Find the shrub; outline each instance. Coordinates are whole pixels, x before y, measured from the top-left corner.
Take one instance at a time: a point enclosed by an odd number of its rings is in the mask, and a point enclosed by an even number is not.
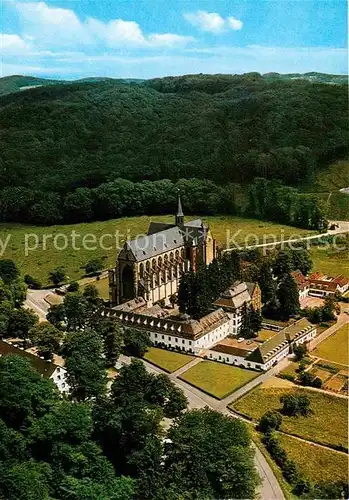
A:
[[[295,481],[296,483],[299,478],[299,472],[296,464],[293,460],[289,459],[288,459],[284,462],[283,467],[283,474],[285,478],[289,483],[294,483]]]
[[[87,274],[97,274],[102,268],[103,270],[103,265],[100,259],[90,259],[85,266],[85,270]]]
[[[282,411],[285,415],[292,416],[299,416],[297,415],[307,416],[311,412],[310,405],[310,401],[308,397],[304,395],[286,394],[280,397],[280,401],[283,405]]]
[[[277,376],[279,376],[279,378],[288,380],[294,382],[296,378],[294,375],[286,373],[281,373]]]
[[[69,292],[75,292],[79,290],[79,283],[75,281],[73,282],[72,282],[68,285],[67,290]]]
[[[269,411],[267,411],[261,418],[258,427],[259,430],[264,433],[270,432],[271,430],[275,430],[280,428],[282,422],[282,418],[281,414],[277,411],[273,410]]]
[[[293,352],[295,356],[295,360],[297,361],[301,361],[305,356],[307,353],[307,348],[305,344],[299,344],[294,347]]]
[[[37,279],[28,274],[27,273],[24,277],[24,281],[28,286],[29,288],[34,289],[41,289],[42,287],[42,283]]]

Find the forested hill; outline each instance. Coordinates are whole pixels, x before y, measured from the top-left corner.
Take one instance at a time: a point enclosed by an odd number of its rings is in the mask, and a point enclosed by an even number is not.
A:
[[[157,79],[135,85],[112,81],[84,82],[35,88],[25,91],[10,94],[0,97],[0,186],[26,186],[37,190],[65,192],[81,186],[94,187],[108,180],[120,177],[134,181],[198,177],[218,182],[248,182],[257,176],[282,180],[285,184],[296,185],[322,165],[345,154],[347,142],[347,86],[309,83],[303,80],[282,80],[270,81],[256,73],[243,76],[215,75],[202,75]]]

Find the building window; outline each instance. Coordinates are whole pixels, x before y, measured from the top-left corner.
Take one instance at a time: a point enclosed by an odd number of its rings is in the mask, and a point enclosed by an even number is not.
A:
[[[178,344],[178,338],[175,338],[175,340]]]
[[[189,343],[190,347],[192,344],[192,342],[190,340]]]
[[[183,338],[182,343],[183,344],[185,344],[185,340]]]
[[[162,339],[165,339],[164,335],[162,335]]]
[[[154,337],[157,338],[157,334],[154,334]]]
[[[65,387],[65,383],[62,383],[61,386],[63,389]]]
[[[57,372],[59,373],[60,372],[60,368],[58,366],[57,368]]]
[[[221,356],[219,356],[218,359],[221,360]]]
[[[171,341],[171,337],[169,335],[168,340]]]
[[[61,378],[60,374],[59,376],[58,374],[57,379],[60,380]]]

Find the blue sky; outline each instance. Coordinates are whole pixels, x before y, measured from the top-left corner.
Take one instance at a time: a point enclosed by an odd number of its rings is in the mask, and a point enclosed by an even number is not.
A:
[[[282,73],[316,71],[342,74],[347,72],[347,16],[345,0],[93,0],[48,0],[44,1],[0,0],[2,8],[0,15],[1,76],[20,74],[68,79],[96,76],[147,78],[190,73],[240,73],[255,71],[263,73],[274,71]]]

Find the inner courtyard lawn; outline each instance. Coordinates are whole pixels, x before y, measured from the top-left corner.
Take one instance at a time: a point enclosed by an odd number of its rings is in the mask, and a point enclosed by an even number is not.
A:
[[[34,226],[15,224],[0,224],[0,235],[3,245],[7,242],[6,247],[1,257],[13,259],[17,264],[23,274],[29,274],[41,281],[44,285],[48,284],[48,273],[58,266],[63,266],[70,280],[80,279],[84,274],[84,267],[89,260],[97,258],[102,260],[103,267],[107,268],[115,265],[116,256],[124,241],[146,232],[150,221],[173,222],[173,216],[142,216],[131,218],[124,218],[71,225],[43,226]],[[251,219],[229,216],[203,216],[203,220],[208,223],[214,236],[221,247],[231,246],[234,239],[238,244],[251,245],[257,242],[263,242],[263,236],[268,241],[284,239],[311,234],[311,231],[278,224]],[[82,246],[82,239],[89,234],[87,242]],[[201,216],[186,216],[186,220],[191,220]],[[26,238],[28,243],[27,256],[25,249]],[[75,231],[75,244],[73,245],[73,231]],[[56,237],[56,246],[53,244]]]
[[[345,365],[348,365],[349,331],[349,324],[345,324],[340,328],[332,335],[326,339],[320,344],[317,347],[311,354],[314,356]]]
[[[278,433],[278,438],[282,447],[286,452],[289,458],[295,461],[301,473],[311,481],[318,482],[323,482],[348,481],[348,454],[306,442],[282,433]]]
[[[259,373],[249,370],[222,364],[222,363],[211,361],[203,361],[178,376],[183,380],[211,395],[218,399],[223,399],[256,377],[260,375]]]
[[[196,357],[185,354],[170,351],[153,347],[150,347],[144,356],[144,359],[168,372],[168,373],[172,373],[181,368],[194,359]]]
[[[253,419],[254,421],[258,421],[263,414],[269,410],[279,410],[283,407],[279,400],[282,395],[287,393],[292,394],[297,393],[309,396],[312,414],[307,417],[293,417],[283,416],[281,431],[301,437],[305,439],[329,446],[348,448],[348,424],[347,399],[316,391],[296,388],[285,389],[269,388],[264,388],[261,386],[251,391],[233,404],[231,408]]]

